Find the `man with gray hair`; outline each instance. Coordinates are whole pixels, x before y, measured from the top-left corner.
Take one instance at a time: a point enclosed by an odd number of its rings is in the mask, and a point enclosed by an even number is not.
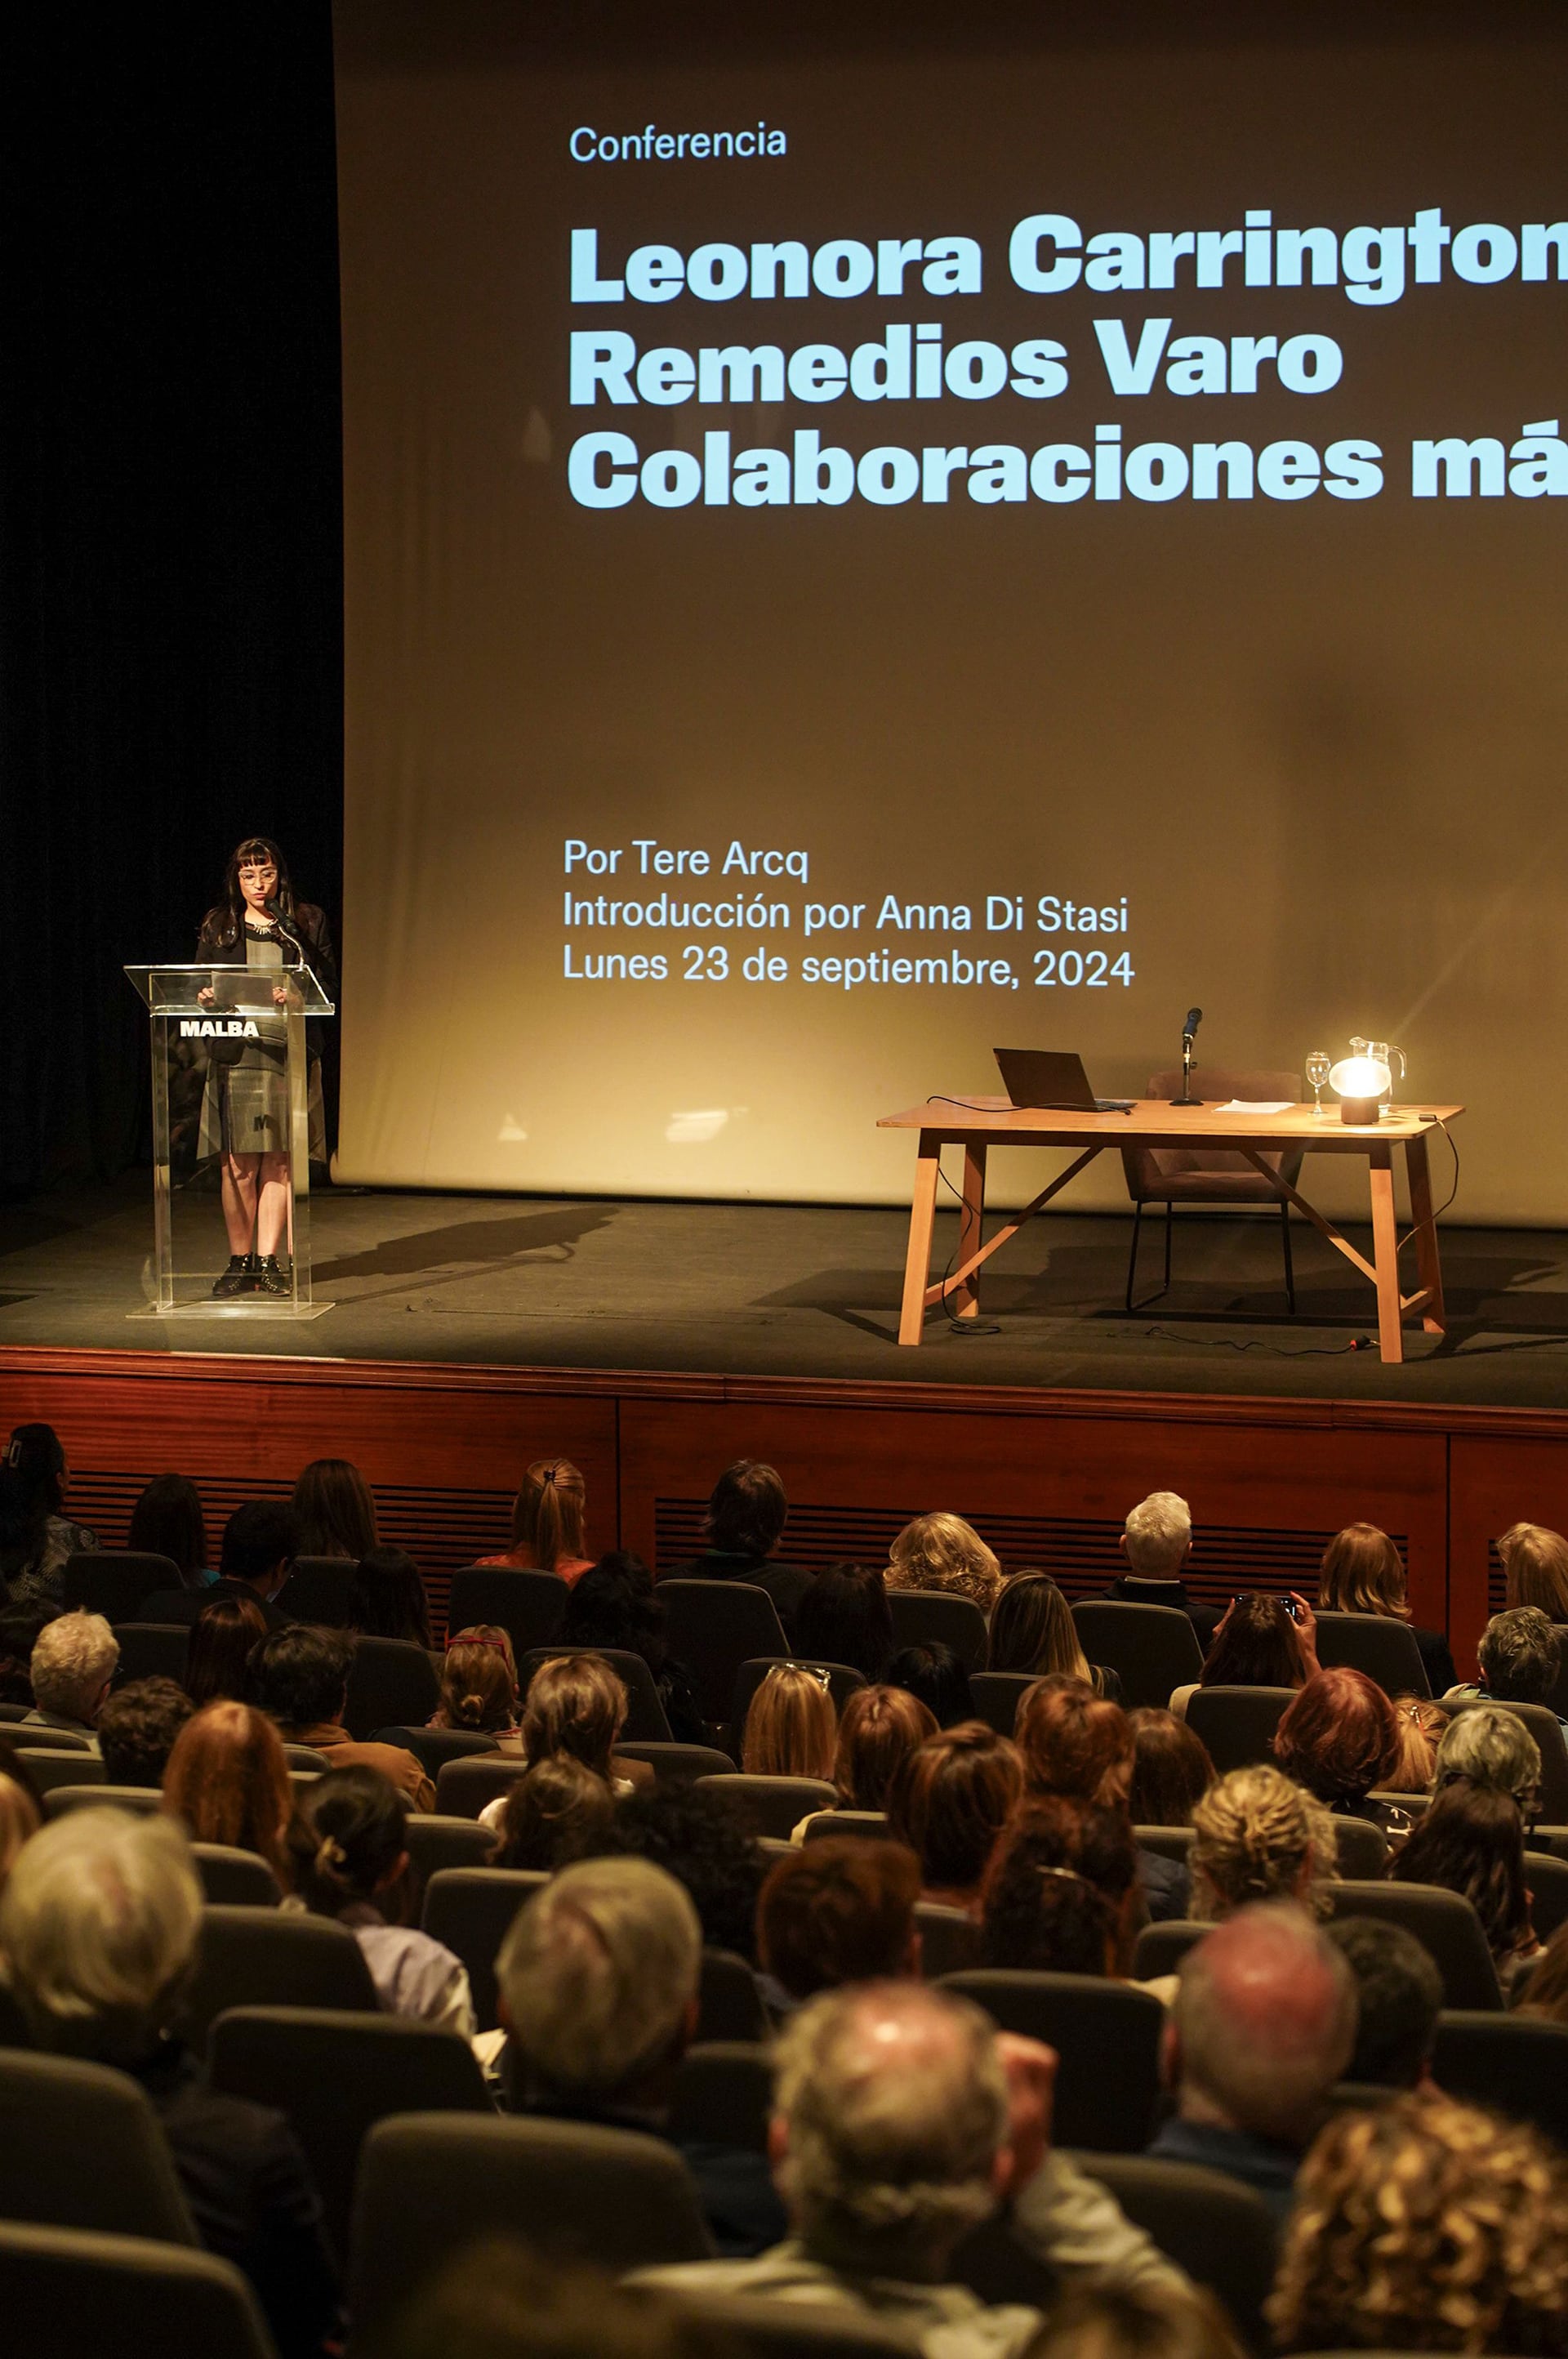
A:
[[[1162,2049],[1162,2070],[1179,2108],[1149,2148],[1152,2156],[1216,2168],[1254,2188],[1282,2221],[1289,2211],[1300,2160],[1323,2122],[1329,2093],[1344,2073],[1355,2049],[1357,2021],[1357,1987],[1346,1959],[1302,1909],[1284,1902],[1247,1907],[1210,1934],[1184,1958]]]
[[[1112,1601],[1162,1605],[1187,1614],[1201,1647],[1206,1652],[1220,1619],[1218,1612],[1190,1598],[1182,1573],[1192,1547],[1192,1515],[1185,1500],[1172,1491],[1151,1493],[1128,1514],[1119,1546],[1130,1570],[1119,1576],[1105,1594]]]
[[[119,1661],[120,1647],[105,1617],[79,1609],[59,1615],[44,1625],[34,1645],[29,1669],[35,1702],[23,1725],[40,1724],[90,1738],[92,1752],[99,1750],[95,1726]]]
[[[1558,1629],[1541,1607],[1522,1606],[1506,1609],[1489,1618],[1476,1649],[1482,1680],[1451,1689],[1445,1701],[1457,1701],[1478,1696],[1499,1703],[1552,1703],[1561,1668],[1561,1638]]]
[[[666,2138],[684,2157],[697,2183],[717,2250],[741,2257],[763,2251],[784,2233],[784,2213],[762,2155],[706,2141],[669,2137],[676,2071],[696,2031],[703,1943],[700,1923],[688,1892],[663,1869],[637,1857],[609,1857],[569,1864],[519,1909],[496,1960],[500,2018],[508,2034],[510,2093],[517,2110],[633,2129]]]
[[[1054,2054],[1037,2043],[1000,2035],[978,2006],[939,1987],[897,1982],[854,1985],[816,1995],[790,2020],[780,2037],[770,2154],[790,2221],[789,2238],[756,2261],[690,2263],[643,2273],[644,2281],[671,2288],[837,2305],[876,2315],[938,2359],[1018,2359],[1041,2331],[1042,2313],[1027,2305],[991,2305],[946,2277],[962,2237],[1009,2201],[1014,2237],[1062,2278],[1119,2288],[1140,2285],[1185,2286],[1184,2276],[1124,2217],[1109,2193],[1046,2147]]]
[[[1534,1734],[1517,1713],[1497,1704],[1478,1703],[1454,1715],[1438,1745],[1433,1775],[1434,1793],[1460,1780],[1510,1795],[1519,1809],[1528,1831],[1540,1819],[1541,1808],[1541,1757]]]

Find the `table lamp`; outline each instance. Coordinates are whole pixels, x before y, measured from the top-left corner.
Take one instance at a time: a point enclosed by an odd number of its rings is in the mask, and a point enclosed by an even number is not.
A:
[[[1376,1125],[1380,1117],[1380,1102],[1392,1087],[1392,1075],[1388,1062],[1364,1055],[1356,1055],[1336,1063],[1329,1071],[1329,1084],[1341,1097],[1341,1115],[1344,1123],[1354,1125]]]

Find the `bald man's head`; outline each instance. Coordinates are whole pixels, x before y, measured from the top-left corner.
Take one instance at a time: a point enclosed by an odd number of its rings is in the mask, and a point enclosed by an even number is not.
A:
[[[979,2009],[950,1994],[913,1982],[855,1985],[814,1998],[785,2027],[777,2050],[774,2148],[780,2184],[794,2228],[816,2256],[856,2268],[924,2277],[940,2272],[959,2235],[992,2209],[1009,2125],[1008,2093],[993,2026]]]
[[[1176,2086],[1183,2116],[1304,2145],[1316,2129],[1324,2101],[1346,2067],[1354,2049],[1357,2005],[1354,1979],[1342,1954],[1298,1908],[1271,1904],[1245,1908],[1205,1939],[1184,1960],[1167,2037],[1166,2071]]]

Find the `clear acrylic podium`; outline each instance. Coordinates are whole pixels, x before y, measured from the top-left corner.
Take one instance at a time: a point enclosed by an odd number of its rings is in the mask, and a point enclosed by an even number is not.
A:
[[[276,968],[197,964],[127,966],[124,973],[150,1012],[155,1218],[154,1298],[136,1316],[297,1319],[317,1317],[332,1306],[313,1300],[309,1234],[309,1085],[305,1019],[334,1014],[334,1006],[311,969],[302,962]],[[288,1295],[213,1298],[212,1286],[228,1264],[229,1247],[218,1193],[175,1184],[173,1146],[178,1120],[189,1120],[195,1097],[220,1087],[219,1069],[257,1038],[283,1049],[288,1111],[288,1210],[286,1237],[292,1277]]]

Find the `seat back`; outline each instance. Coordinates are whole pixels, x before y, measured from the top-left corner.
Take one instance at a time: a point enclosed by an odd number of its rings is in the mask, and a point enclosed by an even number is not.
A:
[[[1531,1918],[1539,1939],[1544,1942],[1568,1919],[1568,1860],[1532,1849],[1527,1853],[1525,1862],[1525,1884],[1531,1896]]]
[[[290,1771],[304,1771],[318,1775],[326,1774],[333,1766],[329,1755],[318,1749],[285,1740],[283,1746],[286,1762]]]
[[[1318,1608],[1316,1618],[1316,1650],[1321,1668],[1347,1667],[1360,1671],[1390,1696],[1407,1693],[1426,1697],[1431,1691],[1423,1659],[1412,1632],[1403,1621],[1368,1614],[1349,1613]]]
[[[455,1867],[438,1870],[426,1884],[421,1917],[423,1930],[452,1951],[467,1969],[479,2029],[491,2030],[498,2027],[495,1958],[518,1911],[549,1879],[543,1872],[477,1867]]]
[[[985,1668],[989,1642],[986,1617],[979,1606],[968,1597],[941,1591],[889,1588],[887,1594],[892,1618],[895,1647],[939,1644],[947,1645],[971,1673]]]
[[[979,1671],[970,1674],[970,1694],[975,1715],[1000,1734],[1011,1738],[1022,1698],[1035,1682],[1034,1674],[1006,1672]]]
[[[671,1656],[687,1668],[704,1718],[718,1723],[729,1710],[741,1665],[752,1658],[786,1654],[787,1642],[774,1603],[767,1592],[751,1582],[672,1578],[658,1582],[657,1594],[665,1608],[666,1635]]]
[[[1071,1608],[1079,1641],[1088,1660],[1114,1669],[1121,1680],[1128,1708],[1166,1706],[1174,1690],[1199,1679],[1203,1658],[1193,1624],[1185,1613],[1176,1608],[1104,1599],[1081,1600]]]
[[[28,1747],[21,1756],[36,1790],[44,1799],[58,1787],[103,1788],[105,1783],[102,1759],[89,1753]]]
[[[363,1636],[356,1637],[343,1718],[352,1739],[366,1742],[375,1730],[393,1724],[421,1726],[429,1720],[439,1700],[439,1680],[427,1651],[411,1641]]]
[[[1186,1181],[1183,1197],[1190,1197],[1194,1183],[1211,1174],[1227,1183],[1222,1201],[1237,1201],[1238,1185],[1259,1201],[1275,1201],[1260,1173],[1240,1152],[1206,1145],[1193,1147],[1123,1147],[1121,1154],[1130,1192],[1134,1201],[1158,1196],[1162,1184],[1174,1177]],[[1281,1101],[1293,1104],[1301,1101],[1302,1082],[1299,1073],[1286,1069],[1243,1069],[1194,1067],[1191,1077],[1193,1095],[1212,1105],[1235,1098],[1252,1103]],[[1149,1099],[1171,1102],[1183,1089],[1183,1075],[1179,1068],[1154,1072],[1149,1080]],[[1264,1158],[1293,1185],[1300,1173],[1305,1150],[1294,1149],[1270,1154]]]
[[[829,2304],[783,2300],[762,2296],[720,2295],[685,2285],[661,2290],[661,2299],[699,2326],[705,2348],[711,2337],[719,2348],[745,2354],[745,2359],[910,2359],[914,2348],[909,2336],[880,2323],[871,2313]]]
[[[654,1771],[657,1784],[689,1782],[702,1776],[732,1774],[737,1766],[729,1754],[716,1747],[676,1742],[667,1743],[622,1739],[616,1749],[622,1757],[646,1763]]]
[[[1524,1722],[1535,1738],[1541,1757],[1541,1819],[1555,1825],[1568,1820],[1568,1748],[1562,1726],[1553,1711],[1545,1704],[1498,1702],[1497,1707],[1513,1712]],[[1467,1699],[1456,1707],[1460,1710],[1475,1709],[1476,1703],[1491,1699]]]
[[[422,1726],[392,1725],[376,1730],[373,1741],[397,1745],[413,1753],[434,1781],[447,1761],[481,1756],[495,1756],[499,1751],[495,1736],[476,1731],[443,1729]]]
[[[838,1792],[831,1781],[806,1777],[770,1776],[732,1772],[701,1777],[698,1787],[728,1798],[741,1809],[756,1834],[789,1838],[796,1823],[813,1812],[832,1810]]]
[[[1268,2205],[1255,2190],[1226,2174],[1199,2166],[1143,2156],[1086,2153],[1077,2158],[1083,2169],[1109,2190],[1128,2220],[1140,2229],[1195,2283],[1209,2288],[1225,2305],[1247,2349],[1265,2351],[1270,2343],[1262,2312],[1277,2267],[1279,2230]]]
[[[494,2111],[470,2046],[453,2032],[396,2016],[287,2007],[247,2007],[227,2011],[212,2026],[209,2047],[209,2076],[213,2088],[283,2110],[304,2150],[325,2209],[329,2234],[339,2256],[346,2257],[355,2181],[363,2138],[375,2123],[391,2115],[430,2111],[490,2114]]]
[[[847,1665],[816,1662],[806,1657],[779,1656],[750,1659],[740,1666],[730,1702],[729,1748],[735,1762],[742,1762],[744,1726],[752,1698],[770,1672],[781,1663],[794,1661],[827,1671],[834,1710],[840,1713],[849,1695],[868,1683],[858,1670]]]
[[[481,2119],[473,2115],[427,2113],[382,2120],[370,2130],[362,2150],[351,2240],[350,2302],[358,2343],[370,2350],[425,2278],[461,2245],[491,2233],[514,2232],[525,2222],[529,2242],[546,2256],[588,2262],[618,2274],[638,2267],[707,2258],[712,2252],[697,2192],[687,2166],[667,2142],[633,2131],[528,2117]]]
[[[504,1794],[526,1772],[527,1765],[520,1756],[493,1753],[461,1757],[443,1763],[436,1779],[437,1811],[445,1815],[476,1819],[487,1805]]]
[[[1337,1874],[1356,1879],[1373,1880],[1383,1875],[1388,1855],[1388,1843],[1381,1828],[1372,1822],[1346,1816],[1335,1817]]]
[[[95,1757],[92,1737],[70,1730],[57,1729],[42,1722],[24,1721],[5,1725],[4,1732],[20,1751],[70,1752]]]
[[[1185,1867],[1189,1863],[1191,1851],[1195,1839],[1195,1830],[1190,1826],[1141,1825],[1133,1826],[1134,1838],[1139,1847]]]
[[[810,1843],[827,1839],[858,1838],[882,1841],[893,1839],[889,1820],[885,1811],[835,1810],[820,1811],[809,1821],[804,1832],[803,1843]]]
[[[492,1625],[507,1631],[517,1661],[532,1650],[548,1647],[557,1638],[570,1586],[555,1571],[475,1564],[455,1571],[451,1580],[447,1624],[449,1636],[475,1625]]]
[[[147,2095],[129,2075],[95,2063],[6,2049],[0,2051],[0,2220],[195,2245],[196,2234],[160,2124]]]
[[[1496,1969],[1478,1917],[1468,1900],[1442,1887],[1404,1882],[1341,1880],[1328,1886],[1334,1918],[1368,1916],[1400,1925],[1428,1949],[1442,1974],[1446,2006],[1498,2012],[1503,2006]]]
[[[8,2345],[16,2359],[38,2350],[59,2359],[276,2359],[276,2349],[249,2282],[232,2263],[180,2244],[135,2235],[27,2225],[0,2220],[0,2314],[12,2323]],[[22,2332],[22,2321],[38,2328],[37,2337]]]
[[[121,1649],[116,1677],[120,1685],[152,1677],[166,1677],[182,1684],[186,1671],[191,1630],[186,1624],[156,1624],[127,1621],[114,1624],[114,1634]]]
[[[1272,1742],[1280,1721],[1297,1691],[1287,1688],[1218,1685],[1198,1689],[1188,1700],[1186,1722],[1206,1745],[1217,1772],[1222,1776],[1234,1768],[1273,1761]]]
[[[922,1902],[915,1907],[915,1925],[921,1938],[921,1972],[926,1981],[936,1981],[976,1966],[979,1955],[979,1930],[974,1919],[965,1911],[936,1903]]]
[[[62,1573],[62,1601],[66,1612],[80,1608],[104,1616],[112,1624],[133,1620],[143,1599],[161,1590],[178,1590],[184,1585],[178,1568],[168,1557],[156,1551],[96,1550],[74,1551],[67,1558]]]
[[[356,1567],[352,1560],[339,1558],[303,1556],[297,1559],[276,1602],[278,1611],[291,1620],[322,1626],[347,1627],[350,1619],[351,1590]]]
[[[161,1812],[162,1798],[159,1788],[112,1786],[103,1782],[83,1782],[80,1769],[73,1781],[47,1788],[42,1792],[43,1816],[47,1821],[81,1808],[116,1808],[134,1815],[153,1816]],[[37,1757],[30,1755],[26,1757],[30,1765]]]
[[[1451,2096],[1530,2124],[1568,2150],[1568,2027],[1552,2021],[1517,2013],[1445,2009],[1440,2017],[1432,2071],[1438,2086]]]
[[[380,2001],[358,1941],[348,1929],[330,1919],[266,1907],[209,1904],[205,1908],[195,1973],[187,1995],[182,2022],[190,2045],[201,2054],[212,2022],[231,2006],[259,2005],[315,2006],[378,2013]]]
[[[734,2149],[765,2154],[773,2099],[773,2066],[771,2049],[762,2042],[729,2040],[702,2041],[688,2049],[677,2070],[669,2130],[675,2139],[693,2139]]]
[[[568,1652],[589,1652],[599,1655],[615,1669],[627,1691],[628,1713],[622,1734],[634,1740],[669,1742],[672,1735],[665,1712],[645,1659],[628,1650],[603,1647],[570,1649],[557,1646],[533,1649],[518,1665],[520,1689],[524,1696],[537,1669],[544,1662]]]
[[[253,1853],[237,1847],[200,1842],[192,1845],[192,1856],[207,1902],[219,1905],[276,1908],[282,1897],[279,1886],[268,1862]]]
[[[1143,1983],[1176,1973],[1188,1951],[1215,1929],[1211,1924],[1194,1920],[1170,1919],[1150,1924],[1140,1932],[1134,1950],[1133,1978]]]
[[[752,1969],[744,1959],[733,1952],[713,1948],[704,1948],[699,1985],[699,2013],[697,2039],[703,2042],[721,2041],[761,2042],[769,2037],[769,2025]]]
[[[445,1869],[487,1866],[492,1863],[496,1844],[495,1833],[471,1817],[409,1812],[405,1823],[405,1843],[409,1855],[414,1906],[422,1908],[423,1895],[431,1876]]]
[[[1158,2055],[1165,2012],[1157,2000],[1123,1984],[1090,1976],[998,1969],[968,1969],[942,1978],[945,1985],[982,2006],[1001,2028],[1044,2040],[1057,2050],[1059,2060],[1053,2111],[1053,2136],[1061,2143],[1103,2151],[1141,2153],[1152,2136],[1159,2091]]]

